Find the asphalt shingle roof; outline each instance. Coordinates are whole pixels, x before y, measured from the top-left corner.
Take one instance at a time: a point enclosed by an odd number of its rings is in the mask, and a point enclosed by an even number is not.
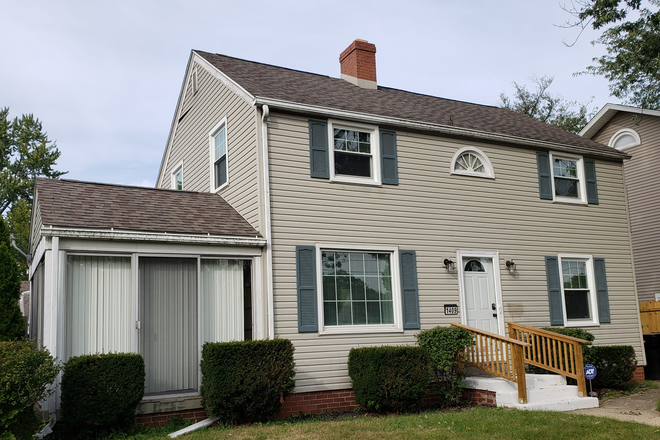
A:
[[[202,57],[246,90],[255,97],[271,99],[386,117],[397,118],[418,122],[444,125],[490,133],[580,147],[605,152],[610,155],[618,153],[615,149],[557,128],[529,117],[507,109],[447,99],[379,86],[375,89],[364,89],[341,79],[249,61],[218,54],[194,50]],[[622,158],[628,156],[620,152]]]
[[[218,194],[168,190],[77,181],[73,180],[36,178],[36,199],[39,207],[43,225],[87,229],[111,229],[129,231],[227,236],[248,237],[257,237],[261,235]]]

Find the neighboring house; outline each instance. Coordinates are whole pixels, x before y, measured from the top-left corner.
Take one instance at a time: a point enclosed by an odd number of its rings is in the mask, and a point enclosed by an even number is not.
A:
[[[631,156],[624,164],[624,178],[627,192],[636,283],[640,301],[651,301],[660,299],[660,275],[653,262],[660,246],[660,222],[657,218],[660,214],[660,178],[656,177],[654,165],[660,163],[660,111],[643,109],[607,103],[580,133],[584,137],[610,146]]]
[[[206,340],[283,337],[295,343],[296,394],[306,393],[304,402],[288,409],[307,411],[344,405],[351,387],[346,360],[351,347],[414,343],[418,330],[458,322],[503,335],[508,321],[535,326],[583,327],[596,335],[596,344],[627,344],[635,347],[639,365],[645,365],[634,278],[622,166],[627,154],[505,109],[456,101],[376,86],[375,45],[357,39],[340,57],[342,80],[199,51],[191,53],[157,182],[158,190],[74,182],[37,180],[32,237],[34,260],[31,270],[33,289],[44,292],[43,344],[56,348],[59,357],[108,349],[101,345],[83,346],[71,339],[80,332],[104,338],[118,324],[126,339],[122,344],[146,355],[147,364],[158,364],[164,354],[151,354],[151,345],[161,343],[159,320],[182,310],[166,302],[160,306],[143,280],[173,272],[175,280],[188,270],[201,281],[187,287],[171,282],[166,297],[193,299],[196,288],[200,314],[188,323],[169,320],[170,340],[192,350],[170,350],[167,364],[182,367],[159,383],[157,370],[148,370],[144,410],[163,411],[187,408],[180,393],[197,394],[199,346]],[[225,286],[204,275],[205,257],[251,261],[251,288],[243,288],[244,304],[251,303],[251,332],[205,334],[205,298],[225,294]],[[110,271],[125,280],[124,302],[102,283],[90,291],[82,274],[122,257],[121,268]],[[100,296],[109,299],[104,308],[123,307],[127,321],[87,330],[88,316],[106,317],[98,308],[88,312],[84,305]],[[236,305],[222,311],[208,310],[221,325],[244,313]],[[186,269],[179,260],[199,261]],[[123,202],[129,193],[133,210]],[[204,215],[201,227],[192,221]]]

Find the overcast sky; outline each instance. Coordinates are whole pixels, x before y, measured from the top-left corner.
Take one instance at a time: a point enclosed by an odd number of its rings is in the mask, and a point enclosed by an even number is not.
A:
[[[303,0],[253,1],[93,0],[0,0],[0,107],[10,106],[10,117],[33,112],[62,153],[56,169],[69,172],[64,178],[124,184],[154,186],[190,51],[196,49],[332,76],[339,77],[338,55],[357,37],[376,44],[377,76],[379,85],[481,104],[498,105],[500,92],[513,93],[512,81],[529,84],[530,76],[552,75],[556,78],[550,90],[569,99],[587,103],[593,96],[592,107],[598,108],[617,99],[609,96],[606,80],[596,76],[572,76],[605,51],[602,46],[590,44],[598,35],[586,31],[571,49],[563,44],[575,40],[578,30],[556,27],[571,18],[557,0],[391,1],[336,0],[329,2]]]

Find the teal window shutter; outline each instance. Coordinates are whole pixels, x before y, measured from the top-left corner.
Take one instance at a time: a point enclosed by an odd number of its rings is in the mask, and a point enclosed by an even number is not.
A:
[[[587,200],[589,204],[599,204],[598,199],[596,177],[595,161],[592,159],[584,159],[585,176],[587,193]]]
[[[407,251],[401,250],[399,255],[400,259],[401,273],[403,313],[403,329],[420,329],[419,307],[416,262],[416,256],[415,251]]]
[[[298,329],[300,333],[307,332],[318,332],[317,304],[316,281],[316,249],[312,246],[296,246],[297,276],[298,323]]]
[[[594,267],[596,286],[599,322],[602,323],[611,323],[609,301],[604,258],[594,258]]]
[[[559,272],[558,257],[547,256],[545,259],[547,283],[549,300],[550,318],[551,325],[563,325],[563,314],[562,297]]]
[[[324,121],[309,120],[309,134],[310,156],[310,177],[319,178],[329,179],[328,138],[327,123]]]
[[[541,199],[553,200],[552,187],[552,179],[550,163],[549,157],[549,153],[545,152],[537,152],[537,162],[539,186],[539,193]]]
[[[393,185],[398,185],[398,167],[397,156],[396,133],[392,131],[380,130],[380,137],[381,159],[382,180],[382,184]]]

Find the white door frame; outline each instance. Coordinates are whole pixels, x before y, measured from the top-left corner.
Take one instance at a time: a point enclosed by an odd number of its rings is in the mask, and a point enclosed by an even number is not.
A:
[[[457,270],[459,286],[459,296],[461,315],[461,323],[467,326],[466,301],[465,296],[464,273],[464,258],[492,258],[493,273],[495,292],[495,301],[496,303],[498,334],[504,336],[505,334],[502,301],[502,297],[499,264],[499,252],[493,251],[477,251],[457,250]]]

